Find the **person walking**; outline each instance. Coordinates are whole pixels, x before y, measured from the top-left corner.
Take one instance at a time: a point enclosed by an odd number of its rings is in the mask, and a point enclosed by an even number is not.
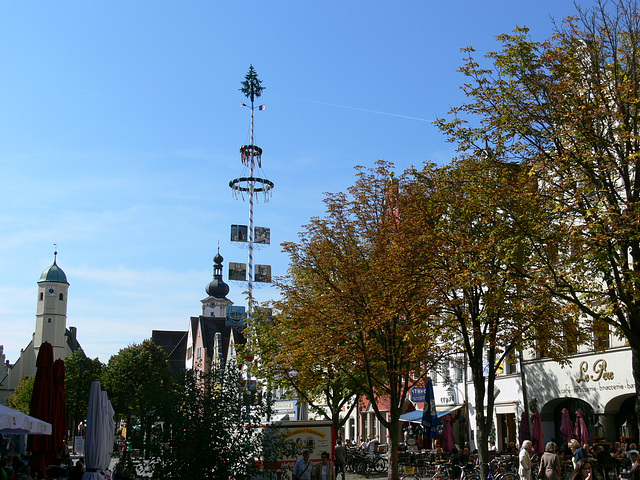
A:
[[[338,438],[334,454],[335,463],[335,467],[336,477],[340,471],[342,475],[342,480],[345,480],[346,452],[346,447],[342,443],[341,439]]]
[[[587,453],[584,449],[576,439],[572,439],[569,443],[569,446],[572,452],[573,457],[572,462],[575,470],[579,461],[588,457]]]
[[[310,452],[308,449],[304,449],[302,453],[303,457],[297,461],[295,465],[293,470],[292,475],[293,480],[311,480],[312,478],[313,465],[310,459]]]
[[[532,466],[531,462],[530,453],[532,449],[532,442],[529,440],[525,440],[522,445],[519,455],[519,464],[518,473],[521,480],[531,480],[531,470]]]
[[[553,442],[548,442],[545,447],[545,451],[541,457],[540,462],[540,466],[538,472],[538,478],[544,480],[561,480],[561,466],[559,458],[555,453],[557,448],[556,444]]]
[[[312,476],[312,480],[336,480],[336,474],[333,462],[330,461],[328,452],[323,452],[321,455],[321,462],[314,465]]]

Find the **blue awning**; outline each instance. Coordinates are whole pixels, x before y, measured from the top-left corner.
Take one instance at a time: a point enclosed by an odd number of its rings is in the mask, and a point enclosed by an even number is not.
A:
[[[422,419],[423,411],[421,410],[416,410],[404,414],[400,416],[400,421],[406,422],[417,423],[421,423]],[[444,406],[436,406],[437,413],[437,417],[440,418],[445,415],[450,413],[460,408],[463,405],[448,405]]]

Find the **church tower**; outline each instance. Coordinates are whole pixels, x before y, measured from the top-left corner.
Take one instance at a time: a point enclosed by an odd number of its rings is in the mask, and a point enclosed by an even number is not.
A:
[[[54,254],[53,264],[43,272],[38,283],[38,296],[36,320],[36,326],[33,341],[34,350],[36,358],[40,347],[43,342],[49,342],[53,345],[54,360],[66,358],[66,335],[67,299],[69,284],[65,274],[56,262],[57,250]]]
[[[225,297],[229,292],[229,286],[223,281],[222,274],[222,263],[224,259],[220,254],[218,248],[218,252],[214,258],[214,270],[213,279],[206,287],[205,291],[209,296],[202,300],[203,308],[203,316],[208,317],[215,317],[222,318],[226,317],[226,310],[227,306],[231,306],[233,302]]]

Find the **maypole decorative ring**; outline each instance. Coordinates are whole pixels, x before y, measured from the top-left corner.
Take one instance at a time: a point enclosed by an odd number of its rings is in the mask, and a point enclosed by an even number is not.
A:
[[[241,196],[245,192],[263,192],[266,203],[272,194],[272,190],[274,187],[274,183],[267,179],[256,177],[239,177],[229,182],[229,185],[236,197],[240,192]]]
[[[243,145],[240,149],[242,163],[246,166],[250,166],[251,160],[252,158],[256,160],[260,169],[261,167],[261,157],[263,150],[259,147],[255,145]]]

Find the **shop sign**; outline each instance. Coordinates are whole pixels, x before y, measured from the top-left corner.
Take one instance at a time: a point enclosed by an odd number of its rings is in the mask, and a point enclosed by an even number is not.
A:
[[[593,374],[589,374],[589,365],[587,361],[581,361],[579,368],[580,372],[578,377],[576,380],[577,383],[584,382],[606,380],[614,380],[614,373],[607,371],[607,362],[603,359],[598,359],[593,364],[592,368]]]
[[[425,396],[426,388],[424,387],[413,387],[411,390],[411,401],[414,402],[424,402],[425,400]]]

